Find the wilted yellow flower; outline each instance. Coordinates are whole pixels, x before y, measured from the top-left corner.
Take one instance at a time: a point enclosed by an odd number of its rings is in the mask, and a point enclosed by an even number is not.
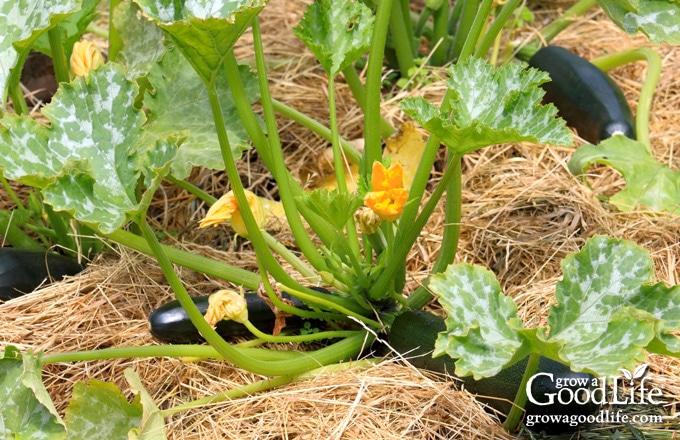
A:
[[[231,320],[240,323],[244,323],[248,318],[248,313],[247,302],[244,296],[234,291],[225,289],[217,291],[209,296],[209,303],[205,318],[208,323],[214,328],[219,321],[224,320]]]
[[[373,191],[366,193],[364,203],[368,207],[382,219],[391,222],[396,220],[401,216],[403,209],[408,197],[408,192],[403,186],[403,171],[400,164],[394,164],[387,170],[379,161],[373,163],[371,184],[372,183]]]
[[[199,228],[206,228],[212,226],[217,226],[222,223],[229,221],[231,226],[237,234],[246,237],[249,235],[238,206],[236,198],[231,190],[212,205],[205,217],[199,224]],[[250,209],[257,223],[258,227],[262,228],[266,223],[266,216],[262,204],[257,196],[253,193],[246,190],[245,193]]]
[[[70,61],[72,73],[77,76],[87,76],[91,70],[97,69],[103,62],[103,58],[98,48],[90,41],[86,40],[75,42]]]

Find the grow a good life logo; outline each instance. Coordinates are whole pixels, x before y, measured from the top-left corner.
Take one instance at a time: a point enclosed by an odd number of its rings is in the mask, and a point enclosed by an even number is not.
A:
[[[643,364],[630,371],[621,368],[622,376],[607,376],[599,378],[589,375],[567,374],[563,375],[546,372],[539,372],[531,377],[526,386],[527,398],[535,410],[527,412],[525,423],[527,427],[542,426],[566,425],[573,427],[584,424],[619,424],[623,423],[640,424],[659,424],[664,421],[660,414],[633,414],[619,408],[634,405],[661,405],[666,403],[661,389],[655,386],[652,378],[646,376],[648,364]]]

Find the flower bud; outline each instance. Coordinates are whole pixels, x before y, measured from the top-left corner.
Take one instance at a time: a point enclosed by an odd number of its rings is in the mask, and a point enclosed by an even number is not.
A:
[[[373,191],[366,193],[364,203],[368,207],[383,220],[390,222],[396,221],[401,215],[405,204],[408,198],[408,192],[403,186],[403,170],[400,164],[394,164],[387,170],[379,161],[373,163],[371,184],[372,183]]]
[[[229,221],[231,226],[237,234],[246,237],[248,236],[248,232],[239,208],[233,191],[229,191],[212,205],[205,217],[199,224],[199,228],[206,228],[212,226],[217,226],[222,223]],[[245,194],[251,211],[259,228],[265,227],[266,222],[266,215],[262,204],[257,196],[253,193],[246,190]]]
[[[382,222],[381,217],[376,214],[373,210],[369,209],[363,209],[359,211],[357,216],[359,225],[363,233],[371,235],[377,232]]]

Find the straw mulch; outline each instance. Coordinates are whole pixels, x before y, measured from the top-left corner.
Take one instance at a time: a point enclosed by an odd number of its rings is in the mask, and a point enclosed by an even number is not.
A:
[[[504,290],[517,301],[521,315],[528,326],[545,324],[555,285],[561,275],[559,263],[567,254],[578,251],[587,238],[597,233],[632,240],[649,251],[655,261],[657,278],[671,285],[680,283],[680,221],[674,216],[644,212],[620,213],[601,198],[623,188],[623,180],[611,168],[593,168],[588,187],[570,175],[565,165],[572,148],[519,144],[487,148],[463,158],[464,212],[458,260],[483,265],[495,271]],[[322,376],[267,392],[174,415],[166,421],[169,439],[235,439],[420,438],[493,439],[514,438],[466,392],[457,390],[454,381],[443,381],[388,358],[376,366]],[[12,344],[23,350],[57,352],[155,344],[147,329],[147,316],[153,309],[173,297],[153,259],[113,246],[110,252],[94,261],[83,274],[0,306],[3,344]],[[66,408],[74,382],[91,379],[112,381],[129,393],[122,374],[125,368],[135,369],[161,409],[262,379],[217,361],[185,363],[169,358],[96,361],[45,366],[44,381],[61,412]],[[328,120],[324,73],[288,30],[300,20],[304,5],[297,2],[273,1],[262,14],[266,50],[272,59],[282,60],[271,73],[272,95],[324,122]],[[196,231],[196,224],[207,208],[170,184],[160,189],[153,211],[156,227],[179,232],[173,244],[256,270],[253,252],[243,240],[234,241],[230,230]],[[680,170],[678,109],[680,105],[680,55],[675,48],[663,46],[664,73],[655,97],[651,123],[652,141],[656,158]],[[644,38],[629,38],[597,12],[576,23],[554,42],[588,57],[645,44]],[[322,167],[312,159],[321,156],[329,144],[281,117],[279,124],[289,167],[296,175],[322,173]],[[439,248],[443,220],[440,210],[433,217],[409,257],[408,291],[413,291],[426,276]],[[362,116],[345,86],[339,83],[337,99],[341,134],[348,139],[360,138]],[[661,385],[670,403],[680,400],[680,361],[658,356],[650,357],[652,374],[665,379]],[[276,187],[253,152],[241,162],[244,182],[260,195],[276,197]],[[445,88],[440,80],[413,92],[393,92],[387,99],[383,114],[396,125],[402,120],[397,101],[408,94],[423,95],[438,103]],[[612,71],[634,109],[646,68],[641,62]],[[219,197],[227,188],[223,173],[196,169],[190,180]],[[180,268],[179,273],[192,295],[207,294],[224,284]],[[251,57],[247,34],[237,52],[242,60]],[[537,15],[536,26],[556,11],[544,5]],[[581,438],[610,438],[610,430],[581,434]],[[292,241],[285,228],[273,232],[284,244]],[[670,430],[657,435],[648,427],[649,438],[671,438]],[[665,412],[674,416],[676,406],[670,405]]]

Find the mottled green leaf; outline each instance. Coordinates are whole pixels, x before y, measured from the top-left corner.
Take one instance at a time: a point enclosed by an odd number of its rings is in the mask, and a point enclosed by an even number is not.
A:
[[[65,438],[66,434],[65,426],[59,416],[49,395],[42,382],[41,375],[41,369],[42,363],[40,359],[29,352],[22,356],[15,347],[7,346],[0,354],[0,433],[4,439],[43,439],[47,438],[56,440]]]
[[[599,0],[597,1],[613,22],[630,34],[633,35],[640,31],[644,33],[654,45],[658,45],[664,42],[674,45],[680,44],[680,2],[671,0]]]
[[[164,420],[160,410],[156,405],[153,399],[143,386],[139,377],[132,369],[129,368],[124,371],[124,375],[132,390],[138,397],[141,403],[143,411],[142,416],[141,427],[132,429],[127,433],[130,440],[166,440]]]
[[[82,4],[81,8],[58,23],[61,34],[61,42],[65,52],[67,61],[70,58],[73,45],[86,33],[88,25],[97,18],[98,14],[96,9],[100,2],[99,0],[82,0]],[[45,32],[32,44],[31,49],[36,50],[51,56],[51,49],[47,32]]]
[[[374,18],[370,9],[359,1],[352,2],[348,0],[318,0],[308,6],[304,15],[298,26],[294,28],[295,35],[302,40],[318,59],[328,75],[333,77],[367,51],[370,45]]]
[[[656,338],[666,346],[666,352],[680,353],[680,338],[676,335],[680,329],[680,285],[669,287],[662,283],[644,286],[629,299],[629,303],[631,306],[649,313],[661,321],[661,325],[657,326]]]
[[[522,343],[517,331],[522,329],[522,324],[517,315],[517,308],[512,299],[503,295],[493,273],[481,267],[467,264],[450,265],[445,272],[432,277],[428,287],[437,295],[440,303],[448,313],[446,320],[447,330],[438,336],[433,356],[446,354],[457,359],[455,374],[462,376],[473,374],[475,379],[496,375],[512,359]]]
[[[175,133],[179,127],[186,130],[187,137],[179,151],[177,159],[173,164],[172,172],[174,176],[181,179],[188,176],[193,166],[200,166],[212,169],[224,169],[224,163],[217,136],[206,87],[186,60],[174,49],[168,52],[161,61],[152,68],[148,78],[154,89],[153,93],[147,92],[144,102],[150,112],[146,130],[161,136]],[[249,148],[248,135],[240,119],[225,76],[221,75],[217,80],[215,85],[217,89],[230,146],[235,157],[240,157],[242,152]],[[250,103],[254,103],[259,97],[259,85],[256,77],[247,66],[240,66],[241,79]]]
[[[142,128],[145,118],[143,113],[133,108],[133,102],[138,90],[137,85],[127,80],[121,67],[109,63],[90,73],[88,78],[78,78],[74,82],[62,85],[50,104],[42,110],[52,124],[46,127],[31,119],[7,115],[0,123],[0,150],[0,165],[6,177],[42,188],[45,201],[57,210],[71,212],[77,220],[91,225],[108,234],[126,223],[126,214],[138,213],[145,207],[137,201],[135,190],[140,175],[144,175],[152,193],[162,177],[153,173],[165,167],[158,163],[159,157],[169,161],[175,154],[179,141],[174,138],[158,138],[144,135]]]
[[[223,67],[224,59],[231,51],[235,43],[266,4],[268,0],[201,0],[189,1],[163,0],[137,0],[145,13],[156,21],[159,26],[169,34],[177,46],[189,61],[204,82],[209,85],[214,84],[218,73]]]
[[[4,1],[0,2],[0,51],[0,106],[4,108],[8,85],[19,80],[21,69],[34,41],[51,26],[62,20],[68,15],[77,11],[81,8],[81,2],[77,0],[26,0],[22,1]]]
[[[450,75],[447,86],[454,96],[439,109],[421,98],[409,98],[402,100],[401,109],[426,129],[435,135],[446,145],[460,155],[486,146],[509,142],[525,141],[569,145],[573,142],[572,135],[561,118],[556,118],[557,109],[551,104],[540,105],[544,91],[538,86],[549,80],[549,76],[544,72],[513,62],[495,69],[482,59],[472,58],[466,61],[452,65],[448,71]]]
[[[156,24],[141,15],[139,6],[132,2],[128,1],[120,4],[114,9],[113,22],[121,41],[121,48],[115,60],[127,67],[127,79],[134,79],[147,74],[153,64],[162,59],[165,52],[164,33]]]
[[[67,440],[106,440],[127,439],[127,433],[132,429],[140,426],[142,418],[142,408],[140,403],[129,403],[118,387],[114,384],[92,379],[85,382],[77,382],[74,387],[71,400],[65,414],[65,421],[68,431]]]
[[[680,171],[673,171],[666,165],[656,161],[643,144],[622,135],[616,135],[603,141],[598,145],[587,145],[579,147],[574,153],[567,165],[573,174],[584,174],[594,163],[601,163],[612,167],[622,174],[626,183],[626,188],[610,197],[610,202],[623,212],[641,208],[647,208],[676,214],[680,214]]]

